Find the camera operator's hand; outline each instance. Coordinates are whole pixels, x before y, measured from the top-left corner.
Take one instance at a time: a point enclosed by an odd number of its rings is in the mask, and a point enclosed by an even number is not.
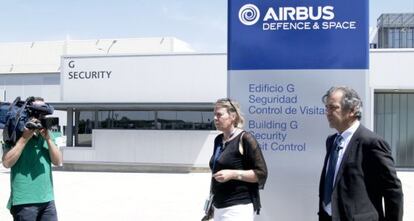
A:
[[[24,139],[29,140],[34,134],[35,132],[36,131],[31,129],[25,128],[24,129],[22,136]]]
[[[61,166],[63,162],[62,154],[61,153],[59,149],[54,142],[50,136],[49,131],[45,128],[43,128],[39,130],[39,131],[41,135],[46,141],[49,148],[48,147],[50,157],[52,162],[55,166]]]
[[[45,128],[40,129],[39,131],[41,135],[45,140],[49,140],[50,138],[49,131]]]
[[[41,129],[42,128],[41,121],[38,119],[34,117],[31,117],[29,121],[27,123],[26,121],[25,127],[31,130]]]

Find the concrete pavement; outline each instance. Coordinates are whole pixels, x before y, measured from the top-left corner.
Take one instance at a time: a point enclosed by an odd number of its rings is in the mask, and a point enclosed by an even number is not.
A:
[[[99,221],[114,220],[121,221],[138,220],[142,221],[151,220],[155,220],[159,221],[166,220],[178,220],[182,221],[189,220],[200,220],[203,212],[202,209],[205,199],[208,195],[209,187],[209,173],[192,173],[170,174],[165,173],[161,174],[157,173],[118,173],[96,172],[76,172],[54,171],[55,198],[60,221],[73,221],[94,220]],[[10,221],[12,220],[8,210],[5,207],[9,194],[9,174],[6,169],[0,168],[0,221]]]
[[[57,209],[60,221],[82,221],[86,220],[107,221],[111,220],[124,221],[193,221],[200,220],[203,212],[202,208],[209,189],[209,173],[128,173],[53,171]],[[399,172],[398,174],[403,183],[405,198],[405,210],[404,221],[414,220],[414,172]],[[5,207],[9,194],[9,170],[0,166],[0,221],[12,221],[11,216]],[[308,220],[316,220],[315,216]]]

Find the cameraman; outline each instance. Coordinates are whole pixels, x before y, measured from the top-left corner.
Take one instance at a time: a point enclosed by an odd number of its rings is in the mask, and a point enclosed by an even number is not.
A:
[[[2,159],[4,167],[11,168],[11,193],[7,207],[9,208],[14,220],[15,221],[57,221],[57,214],[54,201],[53,185],[51,167],[51,163],[58,166],[62,164],[62,154],[54,142],[54,139],[46,128],[36,129],[31,129],[25,128],[23,133],[14,146],[5,145]],[[35,98],[32,104],[45,104],[43,98]],[[36,122],[41,119],[32,118],[31,121]]]

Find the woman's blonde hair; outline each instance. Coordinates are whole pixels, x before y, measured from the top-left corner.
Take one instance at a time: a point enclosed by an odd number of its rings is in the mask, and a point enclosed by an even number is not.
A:
[[[221,98],[216,101],[215,106],[219,107],[224,108],[226,109],[228,113],[234,113],[236,114],[236,118],[234,124],[235,127],[242,128],[245,120],[244,119],[243,115],[240,108],[240,104],[236,101],[232,99],[228,98]]]

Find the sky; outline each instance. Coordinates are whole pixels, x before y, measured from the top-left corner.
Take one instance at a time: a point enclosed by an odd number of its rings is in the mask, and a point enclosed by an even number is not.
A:
[[[71,39],[75,40],[98,39],[135,38],[146,37],[175,37],[189,43],[193,49],[199,52],[225,52],[227,42],[227,0],[0,0],[0,42],[18,42],[49,41]],[[376,26],[376,20],[381,13],[414,12],[414,0],[370,0],[370,26]]]

